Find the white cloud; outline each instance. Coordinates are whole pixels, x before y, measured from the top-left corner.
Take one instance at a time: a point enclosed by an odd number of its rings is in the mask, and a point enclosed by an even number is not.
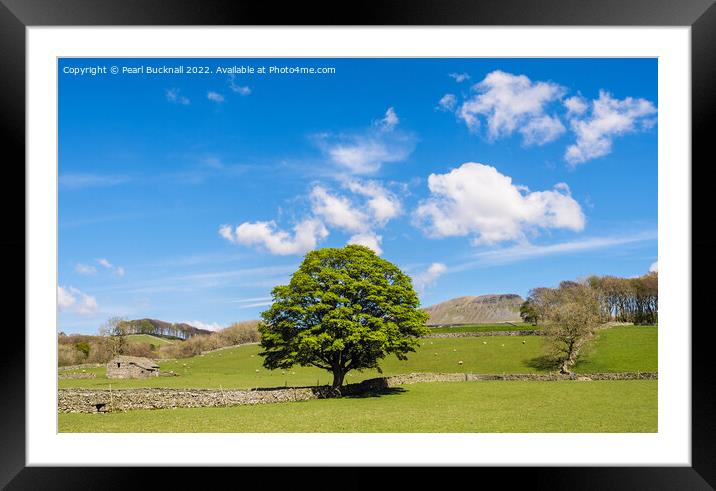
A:
[[[75,266],[75,271],[80,274],[85,275],[91,275],[96,274],[97,270],[94,266],[82,264],[83,263],[77,263]]]
[[[448,76],[452,78],[458,83],[460,83],[466,80],[470,79],[470,78],[469,74],[465,73],[450,73]]]
[[[369,217],[366,214],[353,207],[349,200],[343,197],[333,195],[321,186],[317,185],[312,190],[310,195],[313,213],[325,220],[328,224],[350,232],[359,232],[367,230]]]
[[[166,89],[165,94],[166,100],[172,103],[178,103],[176,104],[186,105],[190,104],[190,100],[186,97],[180,94],[180,89],[174,88],[172,89]]]
[[[413,151],[415,144],[415,138],[409,133],[396,130],[399,120],[393,109],[389,108],[384,117],[365,131],[343,134],[337,134],[324,133],[314,136],[315,142],[328,158],[335,165],[343,172],[354,175],[366,175],[376,173],[384,164],[404,161]]]
[[[70,291],[61,286],[58,287],[57,297],[58,307],[61,311],[66,310],[72,307],[76,303],[76,298],[72,295]]]
[[[80,315],[89,315],[95,313],[98,309],[98,304],[95,298],[82,292],[78,289],[71,286],[66,287],[58,286],[57,295],[58,310],[68,312]]]
[[[402,207],[399,199],[392,193],[376,181],[365,181],[351,180],[344,185],[352,192],[368,198],[366,205],[373,219],[378,225],[383,226],[390,220],[398,216],[402,213]]]
[[[585,217],[580,206],[572,197],[566,184],[560,183],[553,190],[532,192],[523,186],[514,185],[511,178],[500,173],[492,166],[469,162],[445,174],[431,174],[427,180],[431,196],[420,204],[415,213],[416,223],[429,235],[435,237],[462,236],[473,236],[473,244],[490,244],[505,241],[518,241],[526,239],[527,233],[538,229],[559,228],[580,231],[585,227]]]
[[[110,261],[105,258],[96,259],[96,262],[105,269],[111,271],[118,276],[122,277],[125,273],[125,269],[121,266],[117,266],[113,265]],[[91,268],[94,269],[96,268]]]
[[[523,135],[523,141],[525,145],[542,145],[555,140],[566,131],[565,127],[557,117],[543,115],[543,116],[531,119],[524,126],[520,128],[519,132]]]
[[[211,101],[219,103],[223,103],[225,100],[224,96],[221,94],[213,91],[209,91],[207,94],[207,98]]]
[[[213,323],[208,323],[198,320],[192,320],[188,321],[182,321],[185,323],[195,327],[201,329],[212,331],[219,331],[225,327],[215,322]]]
[[[310,194],[313,214],[329,225],[354,234],[348,241],[349,244],[360,244],[371,248],[379,254],[383,253],[380,244],[383,238],[373,230],[377,227],[384,227],[388,221],[403,213],[399,199],[377,181],[368,181],[350,180],[344,182],[343,186],[356,196],[363,197],[365,201],[359,201],[330,192],[320,185],[314,186]]]
[[[219,231],[219,235],[231,242],[234,240],[232,226],[224,224],[220,226]]]
[[[229,78],[229,86],[232,91],[239,94],[243,96],[247,96],[251,94],[251,89],[247,86],[242,86],[237,84],[235,78],[236,80],[235,74],[231,74]]]
[[[246,222],[241,224],[232,232],[229,226],[224,225],[220,227],[219,234],[231,242],[242,245],[263,247],[271,253],[277,255],[286,255],[303,254],[316,247],[318,242],[328,236],[328,231],[320,220],[313,219],[306,219],[295,225],[293,236],[284,231],[276,229],[276,223],[272,221]]]
[[[443,96],[439,101],[436,107],[437,110],[450,112],[454,111],[457,105],[457,99],[454,94],[448,93]]]
[[[490,73],[483,80],[472,87],[475,94],[464,102],[458,110],[458,117],[463,120],[471,130],[476,131],[480,126],[480,116],[486,119],[488,138],[492,140],[511,135],[515,130],[532,124],[532,128],[523,132],[524,144],[544,144],[557,138],[564,130],[555,123],[555,117],[544,120],[546,106],[551,102],[560,99],[566,90],[556,83],[539,81],[533,82],[525,75],[515,75],[498,70]],[[539,131],[540,127],[549,129]]]
[[[378,255],[382,254],[382,249],[380,245],[382,241],[382,236],[370,232],[365,233],[357,234],[353,236],[348,240],[347,244],[353,244],[365,246],[371,249]]]
[[[652,263],[649,268],[649,272],[658,272],[658,261]]]
[[[447,271],[447,266],[442,263],[435,262],[428,267],[426,271],[417,274],[413,276],[413,283],[418,291],[423,291],[428,286],[433,284],[437,279],[439,277]]]
[[[610,94],[604,91],[600,91],[599,98],[592,101],[591,110],[588,116],[581,119],[575,117],[571,121],[571,127],[576,136],[576,142],[568,147],[565,153],[565,160],[572,166],[610,154],[614,137],[650,128],[656,123],[654,116],[657,112],[656,108],[650,101],[628,97],[621,100],[613,98]]]
[[[569,98],[564,101],[564,105],[567,109],[568,113],[568,116],[576,115],[580,115],[584,113],[589,107],[587,101],[581,96],[577,95]]]
[[[387,131],[392,131],[399,123],[399,119],[393,107],[389,107],[386,111],[384,116],[377,124],[382,130]]]

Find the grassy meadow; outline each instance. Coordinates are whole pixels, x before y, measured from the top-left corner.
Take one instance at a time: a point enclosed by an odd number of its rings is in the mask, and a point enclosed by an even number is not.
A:
[[[64,379],[59,381],[59,387],[79,387],[108,388],[151,387],[196,388],[240,388],[319,385],[329,384],[333,377],[326,371],[310,367],[295,367],[290,370],[268,370],[262,367],[263,358],[258,355],[261,347],[252,343],[184,359],[159,361],[161,371],[174,371],[179,376],[142,379],[106,379],[104,367],[85,369],[98,375],[93,379]],[[492,336],[488,337],[428,338],[421,341],[421,347],[404,362],[392,356],[382,362],[383,375],[394,375],[414,372],[465,373],[546,373],[550,371],[541,360],[545,353],[544,338],[537,336]],[[575,371],[581,373],[639,371],[657,371],[657,327],[620,327],[601,330],[582,361],[577,364]],[[356,382],[381,375],[375,369],[361,372],[350,372],[346,379],[347,383]]]
[[[59,414],[59,432],[393,432],[657,432],[657,380],[638,381],[482,382],[421,383],[390,390],[378,396],[316,400],[278,404],[216,408],[187,408],[133,411],[101,414]]]
[[[450,333],[483,332],[506,331],[517,331],[536,330],[540,329],[540,326],[535,326],[529,323],[495,323],[491,324],[467,324],[454,326],[438,327],[430,327],[431,334]]]
[[[105,414],[58,414],[59,431],[66,432],[650,432],[657,431],[657,380],[631,380],[627,381],[598,381],[520,382],[514,381],[423,383],[393,388],[377,396],[319,400],[252,406],[131,411]],[[178,376],[141,379],[106,379],[104,367],[84,369],[97,375],[95,379],[60,379],[59,387],[113,388],[154,387],[179,388],[237,388],[326,385],[332,381],[331,375],[323,370],[307,367],[271,371],[263,368],[258,344],[248,344],[184,359],[160,361],[161,371],[174,371]],[[545,338],[538,336],[492,336],[488,337],[423,338],[420,348],[404,362],[390,356],[382,362],[383,376],[416,372],[513,373],[547,373],[552,369],[544,366]],[[657,328],[653,326],[625,326],[600,330],[575,367],[577,373],[643,371],[657,371]],[[374,370],[349,373],[346,384],[382,375]]]
[[[169,339],[151,335],[145,334],[135,334],[126,336],[126,341],[130,343],[141,343],[152,344],[158,346],[175,343],[177,341],[173,339]]]

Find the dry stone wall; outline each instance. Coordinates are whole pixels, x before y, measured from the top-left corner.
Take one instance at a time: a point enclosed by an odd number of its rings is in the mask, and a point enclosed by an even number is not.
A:
[[[269,390],[161,389],[152,388],[111,390],[101,389],[59,389],[58,394],[58,408],[60,412],[99,412],[122,411],[133,409],[157,409],[203,407],[214,407],[300,401],[328,397],[331,391],[329,387],[298,388]]]
[[[111,390],[103,389],[59,389],[58,394],[58,412],[86,413],[120,411],[136,409],[155,409],[205,407],[216,407],[302,401],[332,397],[337,395],[329,386],[307,387],[271,389],[233,390],[207,389],[164,389],[152,388]],[[502,380],[506,381],[615,380],[658,379],[657,372],[624,372],[620,373],[606,373],[562,375],[558,374],[518,374],[424,373],[414,373],[389,377],[376,378],[345,386],[342,390],[342,395],[356,395],[374,392],[401,385],[430,382],[452,382]]]
[[[91,373],[82,372],[78,373],[60,373],[58,376],[59,379],[87,379],[96,378],[96,373]]]

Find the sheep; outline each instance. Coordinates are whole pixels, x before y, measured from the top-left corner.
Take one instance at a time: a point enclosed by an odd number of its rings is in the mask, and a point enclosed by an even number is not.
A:
[[[460,365],[463,365],[463,361],[458,361],[459,366]]]

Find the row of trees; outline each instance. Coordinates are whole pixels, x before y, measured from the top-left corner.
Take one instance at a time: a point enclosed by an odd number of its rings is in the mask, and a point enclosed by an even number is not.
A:
[[[521,306],[520,313],[525,322],[542,325],[550,350],[550,355],[559,367],[561,373],[569,373],[576,362],[581,350],[594,336],[595,331],[599,326],[611,321],[632,322],[636,324],[655,324],[658,319],[658,274],[653,272],[638,278],[619,278],[611,276],[592,276],[580,282],[568,281],[561,282],[558,288],[536,288],[530,291],[527,299]]]
[[[658,320],[658,272],[652,272],[643,276],[635,278],[622,278],[611,276],[591,276],[586,280],[589,285],[597,291],[603,319],[638,324],[656,324]]]
[[[580,283],[591,288],[596,296],[599,306],[600,318],[602,322],[616,321],[621,322],[630,322],[636,324],[658,324],[658,272],[651,272],[640,277],[632,278],[622,278],[611,276],[592,276]],[[526,301],[521,305],[520,314],[524,321],[535,325],[543,321],[545,305],[549,304],[549,299],[552,294],[553,289],[540,287],[531,290]],[[578,283],[572,282],[563,282],[563,285]]]
[[[206,332],[184,323],[171,323],[153,319],[147,319],[129,320],[121,318],[112,318],[102,328],[105,332],[105,334],[114,335],[144,334],[172,338],[183,339],[187,339],[198,334],[206,334]]]

